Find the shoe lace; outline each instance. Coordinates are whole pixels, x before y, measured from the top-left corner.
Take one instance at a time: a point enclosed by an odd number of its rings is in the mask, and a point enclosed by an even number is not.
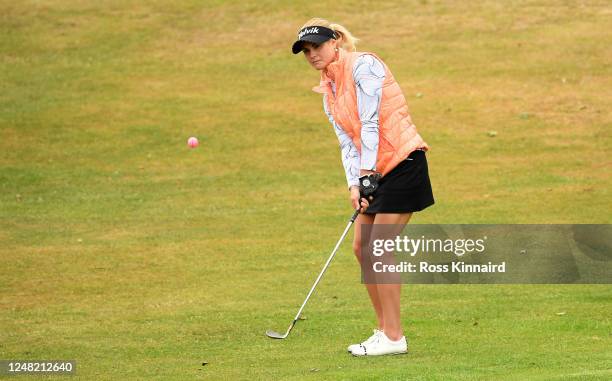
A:
[[[361,344],[366,344],[374,341],[379,336],[382,331],[377,329],[373,329],[373,335]]]
[[[366,345],[370,346],[374,346],[378,344],[380,342],[382,335],[381,336],[382,331],[378,331],[375,333],[377,333],[374,338],[371,342]]]
[[[376,346],[380,341],[383,332],[382,330],[374,329],[373,331],[374,335],[364,342],[360,344],[360,347],[362,347],[365,354],[366,353],[367,355],[368,348],[371,348],[372,346]]]

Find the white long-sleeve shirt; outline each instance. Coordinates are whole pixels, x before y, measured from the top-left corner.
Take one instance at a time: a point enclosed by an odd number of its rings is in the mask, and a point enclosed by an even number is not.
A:
[[[382,87],[385,77],[385,71],[381,62],[372,55],[367,54],[359,57],[355,62],[353,68],[353,76],[356,88],[358,112],[362,126],[361,133],[361,153],[346,132],[334,121],[333,117],[327,108],[327,94],[323,98],[323,104],[324,110],[334,128],[339,141],[342,161],[348,186],[359,185],[359,180],[360,169],[375,171],[379,140],[379,129],[378,118],[380,101],[382,93]],[[335,84],[332,80],[332,90],[335,96]]]

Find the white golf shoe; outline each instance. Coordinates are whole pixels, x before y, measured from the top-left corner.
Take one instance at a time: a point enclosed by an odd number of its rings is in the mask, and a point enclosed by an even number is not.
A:
[[[373,356],[395,354],[402,354],[407,353],[407,342],[405,336],[396,341],[392,341],[386,336],[384,332],[379,332],[379,334],[370,342],[366,344],[361,344],[350,352],[355,356]]]
[[[349,353],[350,352],[352,353],[353,350],[359,348],[361,344],[362,345],[368,344],[375,340],[378,334],[381,333],[382,333],[382,331],[378,329],[374,329],[373,332],[374,332],[373,335],[360,344],[353,344],[347,347]]]

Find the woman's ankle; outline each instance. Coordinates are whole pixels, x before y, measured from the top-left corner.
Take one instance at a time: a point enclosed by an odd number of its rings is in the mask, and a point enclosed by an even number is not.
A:
[[[391,331],[387,332],[383,330],[384,333],[387,338],[392,341],[396,341],[400,340],[403,336],[403,332],[401,330],[395,331]]]

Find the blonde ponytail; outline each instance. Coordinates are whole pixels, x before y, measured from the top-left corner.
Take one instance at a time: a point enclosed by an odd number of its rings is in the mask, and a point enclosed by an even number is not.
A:
[[[332,23],[325,19],[319,18],[312,18],[303,25],[298,31],[306,27],[315,26],[321,26],[326,27],[333,30],[338,35],[337,38],[340,47],[348,51],[356,51],[356,45],[359,39],[355,37],[349,32],[347,28],[339,24]]]

